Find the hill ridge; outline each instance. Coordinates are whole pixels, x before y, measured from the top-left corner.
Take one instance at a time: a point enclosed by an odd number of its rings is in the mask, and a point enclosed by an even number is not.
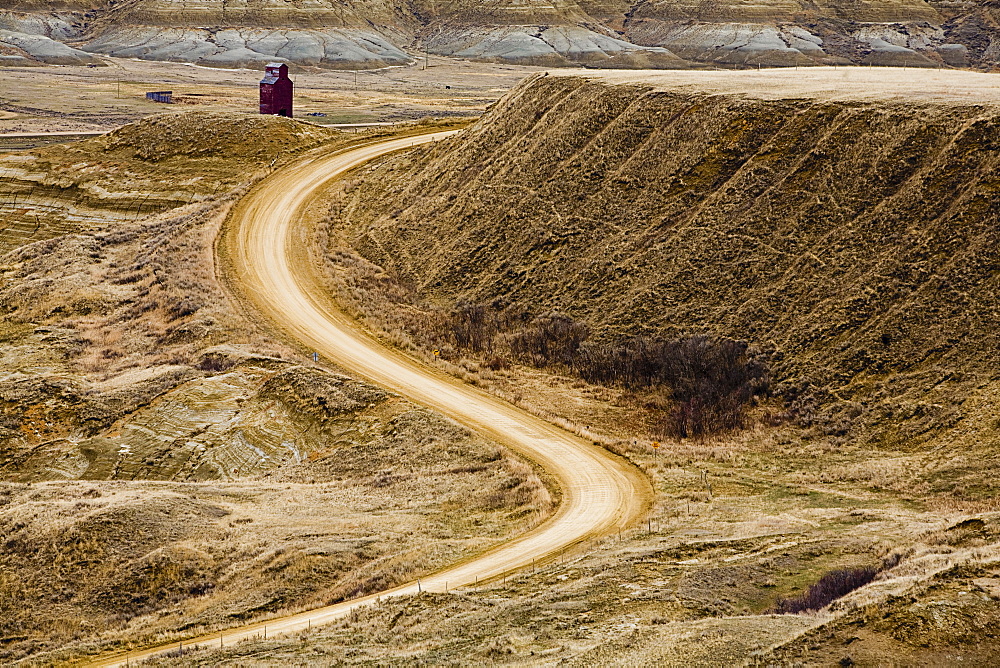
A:
[[[220,0],[131,0],[123,4],[81,0],[58,3],[17,2],[0,12],[0,26],[18,35],[0,35],[0,56],[66,64],[76,58],[88,63],[86,53],[195,63],[223,67],[256,67],[266,59],[279,59],[301,66],[352,69],[369,69],[412,62],[408,51],[425,49],[436,55],[551,67],[577,64],[617,68],[674,68],[708,65],[726,67],[784,66],[847,63],[896,66],[993,68],[1000,55],[1000,26],[994,5],[987,1],[952,3],[929,0],[896,0],[892,2],[781,1],[698,3],[688,0],[541,3],[533,0],[515,5],[468,0],[444,6],[431,2],[405,3],[397,0],[344,3],[312,1],[291,6],[277,0],[235,4]],[[58,45],[64,42],[81,53],[65,53]]]

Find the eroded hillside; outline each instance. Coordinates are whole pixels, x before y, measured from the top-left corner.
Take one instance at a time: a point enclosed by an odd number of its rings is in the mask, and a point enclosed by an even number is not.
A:
[[[16,2],[0,11],[0,59],[9,62],[87,63],[96,54],[198,63],[223,67],[256,67],[269,59],[325,68],[366,69],[411,63],[419,50],[461,58],[545,66],[586,65],[617,68],[679,68],[701,62],[724,67],[786,66],[843,63],[921,67],[993,67],[997,64],[1000,29],[994,4],[988,0],[896,0],[889,2],[728,1],[707,3],[677,0],[494,3],[469,0],[455,3],[378,1],[343,3],[320,1],[290,4],[279,0],[237,4],[223,0],[132,0],[118,4],[96,0],[55,4]]]

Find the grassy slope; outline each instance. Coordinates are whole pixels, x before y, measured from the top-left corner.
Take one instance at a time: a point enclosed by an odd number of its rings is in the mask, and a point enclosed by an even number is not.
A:
[[[376,179],[369,174],[344,200],[334,219],[345,218],[356,250],[429,301],[513,304],[539,314],[555,309],[587,322],[601,337],[612,338],[641,334],[671,337],[709,331],[775,350],[775,377],[810,444],[912,458],[913,472],[895,472],[886,483],[898,490],[977,501],[993,496],[998,434],[994,399],[1000,317],[993,306],[997,287],[996,165],[1000,159],[1000,119],[994,110],[970,106],[844,103],[797,100],[762,101],[744,97],[649,91],[639,86],[609,86],[563,77],[538,80],[513,92],[459,140],[395,159]]]

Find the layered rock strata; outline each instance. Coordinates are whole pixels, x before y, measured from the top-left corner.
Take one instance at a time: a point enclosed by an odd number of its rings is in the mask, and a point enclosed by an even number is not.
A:
[[[59,3],[13,2],[1,12],[0,62],[76,64],[93,62],[90,54],[185,62],[218,67],[257,67],[272,59],[303,67],[370,69],[414,63],[420,54],[549,67],[579,65],[608,68],[779,67],[830,64],[913,67],[965,67],[992,69],[1000,62],[1000,25],[994,0],[905,0],[849,2],[829,0],[731,0],[709,3],[686,0],[562,0],[553,3],[534,0],[504,3],[465,0],[445,4],[434,2],[304,0],[293,5],[281,0],[132,0],[121,2],[96,1]]]

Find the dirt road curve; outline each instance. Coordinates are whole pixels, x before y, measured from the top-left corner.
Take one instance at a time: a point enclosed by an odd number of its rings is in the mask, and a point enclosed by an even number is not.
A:
[[[378,597],[416,594],[419,590],[441,592],[481,582],[557,557],[562,551],[591,537],[613,533],[635,521],[646,510],[653,495],[647,477],[623,459],[473,387],[423,365],[379,343],[327,299],[296,235],[297,214],[324,184],[344,172],[378,156],[429,141],[444,140],[451,132],[387,141],[300,162],[269,177],[235,207],[223,244],[232,282],[271,321],[305,345],[350,371],[441,413],[526,456],[544,468],[560,486],[562,498],[556,513],[539,527],[493,549],[422,579],[378,594],[266,622],[267,635],[294,632],[335,620],[359,606],[374,604]],[[184,645],[226,645],[264,633],[264,624],[256,624],[186,641]],[[174,643],[128,654],[131,661],[179,647]],[[97,666],[124,665],[126,656],[120,655],[91,663]]]

